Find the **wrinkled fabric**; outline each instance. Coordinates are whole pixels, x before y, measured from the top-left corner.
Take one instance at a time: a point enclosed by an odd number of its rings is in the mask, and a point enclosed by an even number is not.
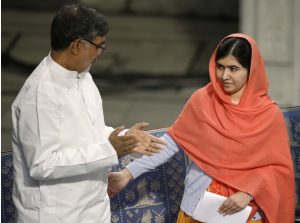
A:
[[[89,223],[96,222],[110,223],[110,206],[107,194],[107,169],[118,162],[116,153],[108,139],[109,134],[114,130],[110,127],[106,127],[104,121],[101,97],[97,88],[88,72],[79,73],[67,70],[55,62],[49,54],[38,66],[28,78],[14,102],[12,106],[13,132],[13,160],[15,181],[13,191],[13,199],[17,210],[18,222],[43,223],[80,223],[85,222]]]
[[[255,42],[251,37],[243,34],[234,34],[229,36],[244,38],[250,43],[252,51],[251,66],[247,85],[238,105],[232,103],[229,96],[224,92],[222,87],[216,76],[216,49],[211,58],[209,65],[210,83],[193,94],[185,106],[182,112],[174,124],[169,128],[168,132],[171,136],[184,150],[196,165],[210,176],[240,191],[247,192],[253,196],[257,204],[265,214],[267,223],[276,223],[283,222],[294,223],[295,199],[295,190],[293,166],[289,146],[287,131],[282,113],[276,104],[268,95],[268,82],[263,59],[260,54]]]

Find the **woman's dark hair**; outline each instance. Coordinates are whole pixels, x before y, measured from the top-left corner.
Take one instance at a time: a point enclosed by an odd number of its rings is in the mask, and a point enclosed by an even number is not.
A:
[[[68,47],[70,43],[79,38],[92,41],[98,36],[105,36],[108,32],[108,24],[103,15],[91,8],[89,8],[82,4],[67,4],[62,7],[57,13],[54,18],[51,25],[51,46],[53,50],[62,50]]]
[[[216,61],[225,57],[226,56],[230,55],[234,56],[241,65],[249,71],[250,71],[251,57],[251,47],[250,43],[246,40],[242,38],[236,37],[228,37],[221,42],[217,50],[216,57]]]

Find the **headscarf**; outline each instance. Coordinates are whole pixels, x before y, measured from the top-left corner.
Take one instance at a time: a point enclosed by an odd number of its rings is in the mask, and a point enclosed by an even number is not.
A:
[[[196,165],[210,176],[236,189],[250,194],[254,197],[255,201],[265,214],[267,223],[294,223],[295,203],[295,190],[293,166],[290,151],[287,130],[283,116],[278,106],[268,95],[268,82],[263,59],[254,40],[245,34],[233,34],[226,37],[237,37],[245,39],[250,43],[252,52],[248,82],[238,105],[232,103],[229,95],[225,93],[216,76],[216,49],[211,58],[209,64],[210,83],[194,93],[188,101],[180,115],[173,125],[169,128],[168,132],[175,141],[179,144],[189,157]]]

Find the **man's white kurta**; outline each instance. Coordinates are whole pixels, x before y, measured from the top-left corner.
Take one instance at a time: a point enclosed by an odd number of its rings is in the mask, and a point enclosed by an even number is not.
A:
[[[67,70],[56,63],[49,54],[39,65],[28,78],[14,102],[12,106],[13,132],[13,160],[15,179],[13,194],[13,199],[17,209],[18,222],[33,223],[110,223],[110,210],[109,199],[107,195],[107,176],[108,168],[118,163],[116,152],[108,140],[109,135],[114,129],[105,126],[103,113],[101,96],[91,76],[88,72],[79,73]]]

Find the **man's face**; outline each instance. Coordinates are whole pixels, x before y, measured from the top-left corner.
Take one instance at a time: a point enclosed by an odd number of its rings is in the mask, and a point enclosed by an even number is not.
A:
[[[106,36],[99,36],[92,40],[82,40],[83,46],[80,59],[80,66],[79,70],[82,71],[87,70],[102,54],[105,48]]]

